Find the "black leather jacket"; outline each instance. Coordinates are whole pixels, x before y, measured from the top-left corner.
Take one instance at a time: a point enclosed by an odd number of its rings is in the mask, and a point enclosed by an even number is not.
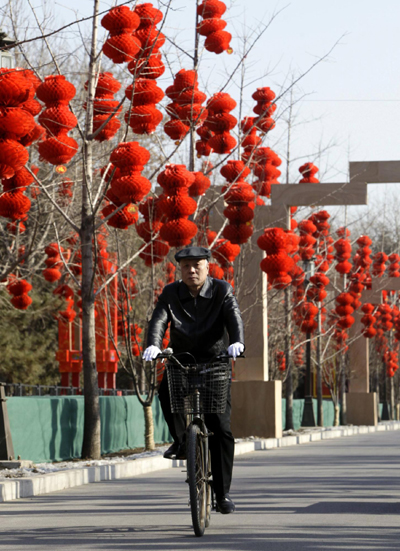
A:
[[[149,325],[147,342],[147,346],[154,345],[162,349],[162,339],[170,321],[170,345],[175,353],[184,352],[190,352],[198,362],[208,361],[216,354],[227,349],[228,345],[237,342],[244,343],[244,330],[239,308],[231,286],[225,281],[212,278],[208,276],[196,299],[191,295],[187,286],[180,280],[165,286],[158,300]]]

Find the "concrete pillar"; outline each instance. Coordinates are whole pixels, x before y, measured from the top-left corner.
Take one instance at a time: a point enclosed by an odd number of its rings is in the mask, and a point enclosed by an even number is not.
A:
[[[251,436],[279,438],[282,438],[282,381],[233,381],[232,386],[232,412],[231,421],[232,431],[235,438],[242,438]]]
[[[349,334],[350,339],[356,339],[349,345],[349,364],[350,370],[349,387],[349,391],[347,395],[347,423],[355,425],[376,425],[378,421],[377,414],[377,398],[376,393],[370,393],[369,376],[369,343],[367,339],[360,335],[364,326],[360,321],[363,314],[361,311],[354,312],[355,322],[350,329]]]
[[[355,425],[371,425],[369,426],[377,425],[378,421],[377,416],[377,397],[376,393],[358,392],[349,392],[347,395],[347,423]]]
[[[367,339],[360,335],[364,327],[360,320],[363,314],[360,310],[353,313],[355,322],[349,331],[349,340],[356,339],[349,345],[349,359],[350,375],[349,386],[350,392],[356,392],[369,393],[369,344]]]

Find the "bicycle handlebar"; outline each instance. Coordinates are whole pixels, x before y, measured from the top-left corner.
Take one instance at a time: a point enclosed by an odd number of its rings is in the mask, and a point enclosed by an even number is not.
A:
[[[165,359],[172,361],[175,365],[184,370],[188,370],[190,368],[181,364],[181,363],[176,357],[173,353],[173,351],[171,348],[167,348],[162,352],[154,359],[158,360]],[[233,358],[233,356],[229,355],[227,351],[215,355],[212,359],[207,362],[201,362],[200,365],[209,365],[217,361],[221,361],[228,360]],[[245,358],[244,354],[240,354],[241,355],[237,357]],[[207,369],[207,372],[211,370]],[[198,363],[194,365],[199,365]]]

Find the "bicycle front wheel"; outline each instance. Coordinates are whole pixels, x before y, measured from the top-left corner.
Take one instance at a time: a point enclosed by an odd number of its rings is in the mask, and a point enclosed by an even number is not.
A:
[[[206,527],[207,491],[207,478],[206,467],[205,448],[203,439],[199,425],[193,424],[189,426],[187,437],[187,468],[190,498],[191,511],[193,528],[196,536],[203,536]]]

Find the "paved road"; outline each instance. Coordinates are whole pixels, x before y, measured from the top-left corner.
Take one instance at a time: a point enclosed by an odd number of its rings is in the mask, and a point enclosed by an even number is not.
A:
[[[238,457],[235,466],[232,495],[237,505],[237,513],[227,516],[213,513],[211,526],[202,539],[193,536],[187,504],[187,486],[183,483],[184,476],[180,469],[173,469],[124,480],[87,485],[63,492],[0,504],[0,549],[10,551],[31,549],[59,551],[112,550],[206,550],[275,551],[336,550],[400,550],[400,475],[399,471],[400,435],[397,431],[336,439],[269,451],[260,451]]]

